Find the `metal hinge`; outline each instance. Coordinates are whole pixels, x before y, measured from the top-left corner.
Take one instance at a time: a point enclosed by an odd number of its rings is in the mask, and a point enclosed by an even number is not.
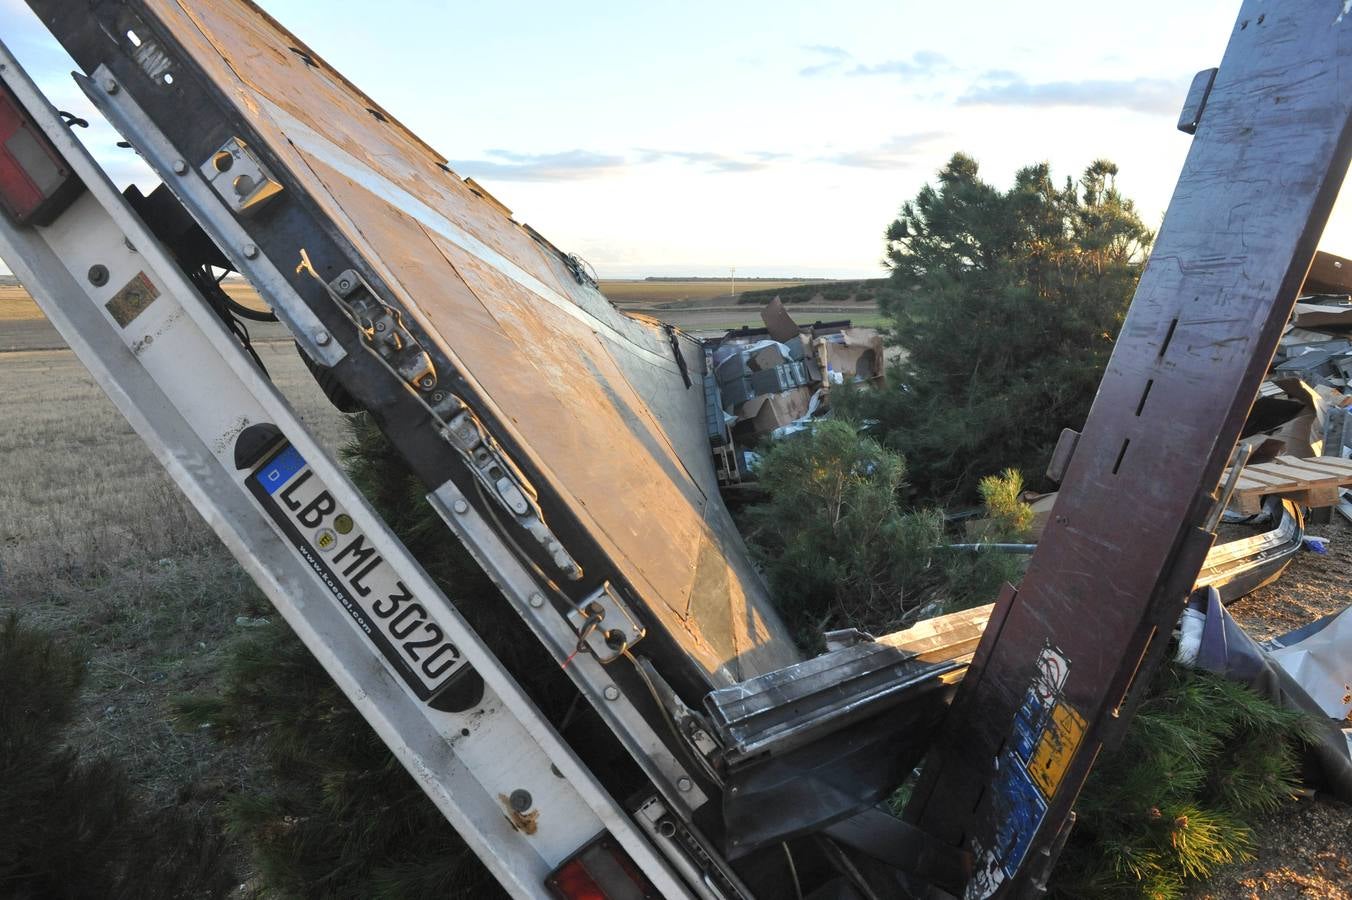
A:
[[[357,327],[364,341],[395,370],[404,382],[421,391],[429,391],[437,385],[437,376],[430,356],[404,325],[401,313],[380,300],[361,276],[354,270],[348,268],[327,284],[330,293]]]
[[[1191,135],[1195,133],[1199,125],[1217,73],[1218,68],[1210,68],[1199,72],[1194,76],[1177,123],[1178,130]]]
[[[616,659],[645,636],[646,630],[611,587],[609,583],[605,583],[593,594],[567,614],[570,622],[579,633],[579,639],[585,643],[592,654],[602,663],[608,663]]]
[[[439,381],[430,356],[403,324],[402,313],[380,300],[366,281],[352,268],[327,282],[319,276],[302,248],[296,272],[307,272],[319,282],[361,333],[364,348],[405,383],[437,425],[438,434],[458,452],[484,490],[483,496],[500,507],[542,547],[562,574],[571,581],[581,579],[583,571],[547,524],[538,503],[538,494],[516,464],[505,453],[464,400],[449,391],[435,390]]]
[[[429,410],[440,425],[440,433],[464,458],[476,478],[487,490],[487,496],[508,511],[516,522],[548,553],[555,566],[570,580],[579,580],[583,574],[582,568],[567,552],[558,538],[547,525],[538,504],[538,494],[516,465],[489,434],[479,419],[462,399],[447,392]]]

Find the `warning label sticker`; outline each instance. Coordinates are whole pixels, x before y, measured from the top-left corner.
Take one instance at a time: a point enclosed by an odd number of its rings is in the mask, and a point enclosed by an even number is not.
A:
[[[1029,775],[1044,796],[1049,799],[1056,793],[1072,758],[1078,748],[1086,727],[1085,720],[1079,713],[1064,702],[1058,702],[1052,706],[1039,741],[1028,764]]]

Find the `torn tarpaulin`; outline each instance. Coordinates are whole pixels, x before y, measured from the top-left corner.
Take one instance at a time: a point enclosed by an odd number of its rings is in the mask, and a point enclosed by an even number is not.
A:
[[[1352,728],[1346,718],[1352,697],[1331,696],[1327,688],[1334,683],[1352,695],[1352,658],[1352,621],[1347,610],[1333,618],[1260,645],[1229,615],[1214,587],[1195,592],[1181,624],[1180,661],[1247,685],[1285,708],[1306,710],[1318,719],[1319,727],[1311,751],[1328,790],[1343,801],[1352,801]],[[1344,622],[1333,632],[1327,630],[1340,620]]]

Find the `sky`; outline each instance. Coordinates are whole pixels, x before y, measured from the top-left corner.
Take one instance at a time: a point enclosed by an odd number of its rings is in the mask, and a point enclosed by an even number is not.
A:
[[[1218,64],[1237,13],[1239,0],[1139,0],[1129,6],[1058,0],[1017,4],[978,0],[956,6],[925,0],[602,2],[429,3],[410,0],[263,0],[263,7],[444,156],[458,174],[473,177],[555,244],[588,260],[603,277],[662,275],[804,276],[867,277],[882,275],[883,233],[898,211],[957,150],[976,157],[987,180],[1005,187],[1022,165],[1047,160],[1059,177],[1078,176],[1093,159],[1110,158],[1120,166],[1118,184],[1152,227],[1159,225],[1190,142],[1174,125],[1193,73]],[[73,64],[21,1],[0,0],[0,36],[61,108],[94,115],[69,78]],[[105,124],[80,134],[117,181],[154,182]],[[1326,249],[1352,256],[1352,215],[1337,210],[1325,238]]]

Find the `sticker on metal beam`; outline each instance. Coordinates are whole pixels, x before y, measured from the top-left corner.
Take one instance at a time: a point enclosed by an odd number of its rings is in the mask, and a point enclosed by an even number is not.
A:
[[[144,272],[139,272],[121,290],[105,303],[105,307],[120,327],[125,329],[133,321],[159,297],[160,292]]]

